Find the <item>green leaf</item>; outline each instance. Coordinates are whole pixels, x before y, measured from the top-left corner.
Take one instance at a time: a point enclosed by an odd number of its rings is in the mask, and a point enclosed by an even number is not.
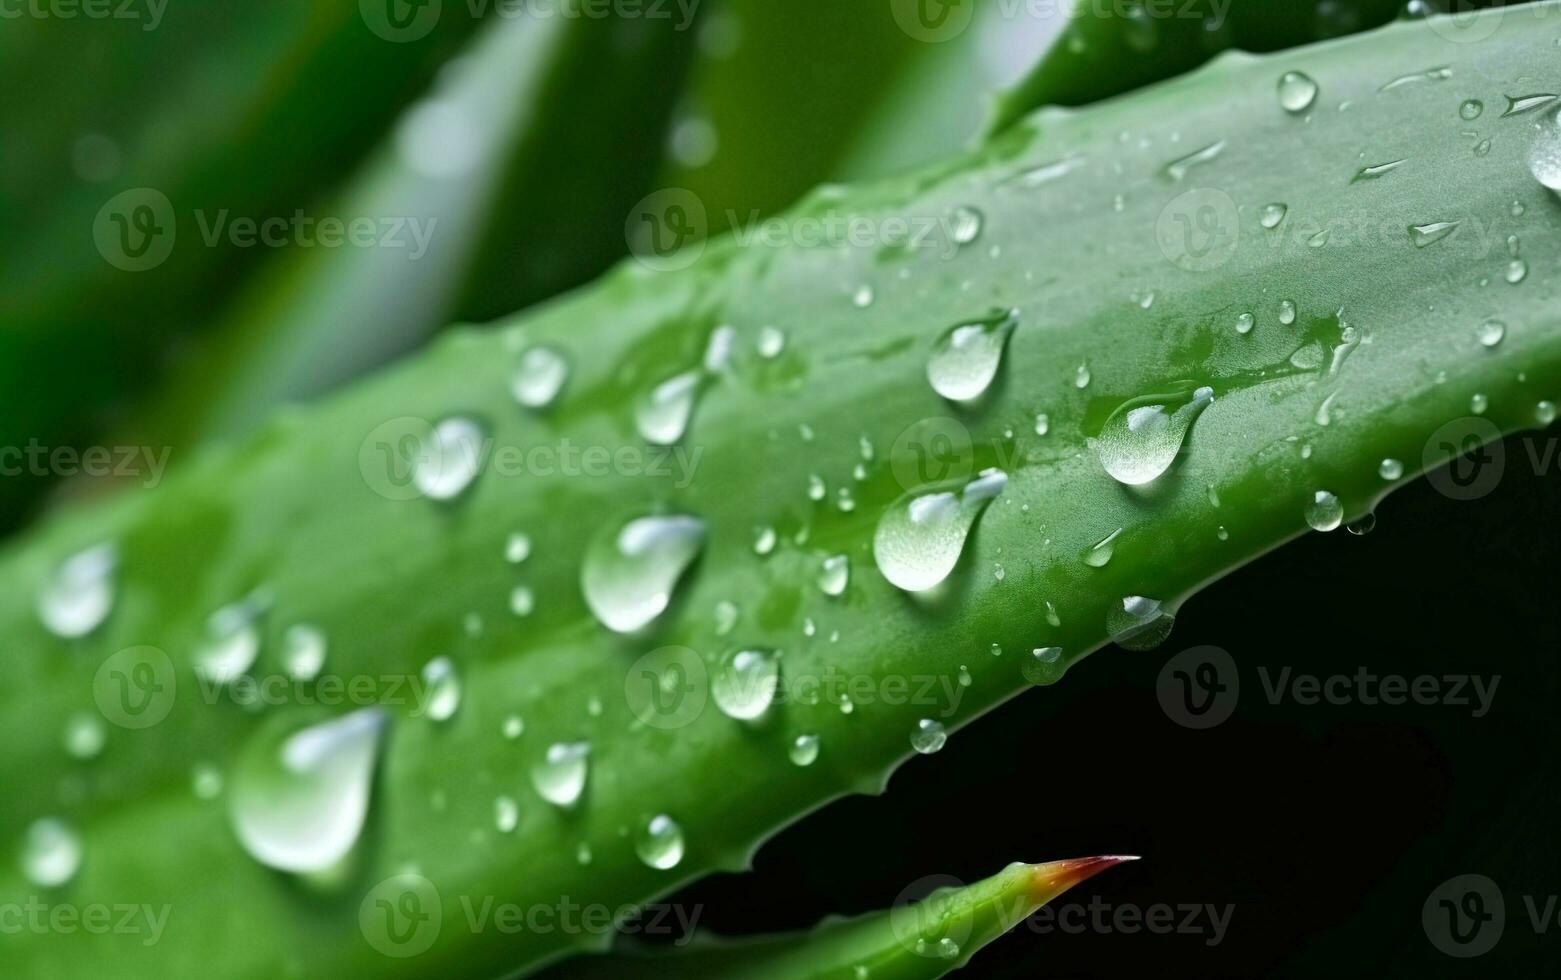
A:
[[[429,96],[415,104],[330,214],[344,221],[375,221],[375,247],[291,248],[259,272],[208,337],[188,351],[135,436],[142,444],[178,446],[247,432],[283,403],[313,398],[419,345],[450,321],[523,307],[594,276],[626,250],[623,216],[642,193],[657,160],[673,87],[649,84],[676,73],[690,46],[690,32],[666,20],[570,18],[494,20]],[[430,165],[408,158],[406,133],[425,132],[423,155],[460,136],[464,125],[469,161]],[[613,74],[598,70],[607,58],[615,60]],[[643,97],[646,90],[662,93],[660,103]]]
[[[0,868],[0,899],[151,904],[172,909],[164,936],[21,934],[7,941],[7,964],[23,974],[485,976],[553,959],[588,946],[593,936],[559,930],[509,933],[472,910],[574,904],[614,909],[663,894],[708,871],[739,869],[776,828],[849,791],[872,792],[913,750],[930,750],[1032,681],[1049,682],[1112,636],[1142,647],[1201,585],[1308,529],[1367,514],[1397,484],[1470,445],[1536,426],[1561,393],[1561,328],[1553,283],[1539,272],[1561,257],[1555,200],[1529,169],[1534,141],[1557,138],[1537,106],[1553,58],[1554,3],[1416,24],[1266,58],[1228,56],[1198,73],[1081,112],[1048,111],[996,143],[908,179],[814,195],[788,219],[811,227],[831,216],[959,229],[947,247],[709,246],[691,269],[659,274],[633,265],[493,333],[464,333],[251,439],[202,456],[154,491],[58,518],[0,556],[0,621],[9,636],[8,683],[0,689],[0,838],[21,842],[36,819],[56,817],[77,830],[81,867],[63,886],[49,888]],[[377,765],[358,846],[331,873],[300,876],[259,863],[236,834],[254,816],[255,787],[286,785],[276,766],[282,741],[308,724],[351,717],[342,732],[378,737]],[[316,625],[328,639],[326,704],[317,683],[272,685],[280,702],[257,711],[203,685],[193,672],[209,616],[243,599],[261,652],[249,674],[282,676],[282,642],[291,626]],[[875,569],[875,538],[909,493],[956,487],[990,465],[1007,470],[915,512],[975,519],[950,575],[932,595],[908,596]],[[444,502],[417,498],[396,453],[423,430],[407,418],[477,420],[493,453],[465,491]],[[118,549],[107,619],[85,639],[65,641],[38,623],[40,590],[68,555],[111,541]],[[1168,473],[1127,487],[1106,473],[1100,440],[1140,464],[1152,447],[1125,446],[1117,408],[1204,403]],[[664,459],[636,436],[634,403],[670,378],[697,368],[716,327],[731,324],[736,342],[715,367],[689,377],[700,398],[684,440]],[[719,711],[706,679],[738,650],[778,650],[784,695],[755,723]],[[586,566],[610,554],[630,518],[684,515],[638,540],[682,573],[652,577],[626,572],[638,602],[611,593],[592,572],[596,610],[629,634],[608,630],[582,589]],[[956,352],[1002,350],[984,398],[954,406],[929,386],[928,361],[963,324]],[[573,364],[559,399],[546,411],[521,410],[509,384],[525,351],[546,342]],[[586,789],[571,808],[546,802],[531,776],[553,745],[590,744]],[[76,760],[61,745],[69,718],[100,710],[144,728],[111,726],[98,756]],[[1286,72],[1304,72],[1321,87],[1310,114],[1286,112],[1275,90]],[[899,519],[901,560],[925,574],[950,537],[923,541]],[[1323,590],[1274,598],[1275,621],[1348,600]],[[77,564],[77,618],[102,595]],[[529,558],[506,562],[507,536],[525,531]],[[512,589],[523,584],[535,599],[526,616],[511,613]],[[190,788],[222,772],[226,789],[205,800]],[[937,224],[966,207],[986,216],[973,238],[969,221]],[[755,553],[758,528],[776,529],[771,553]],[[1266,205],[1283,202],[1286,214],[1271,230]],[[1405,161],[1366,180],[1363,166]]]
[[[902,980],[940,977],[968,963],[974,953],[1019,924],[1034,911],[1086,879],[1133,857],[1099,856],[1032,865],[1014,863],[995,876],[965,887],[948,886],[886,911],[845,919],[829,919],[808,933],[745,940],[723,941],[698,936],[692,945],[641,950],[600,957],[588,957],[569,965],[572,977],[663,977],[718,976],[735,980],[766,980],[770,978],[852,978],[864,976]]]

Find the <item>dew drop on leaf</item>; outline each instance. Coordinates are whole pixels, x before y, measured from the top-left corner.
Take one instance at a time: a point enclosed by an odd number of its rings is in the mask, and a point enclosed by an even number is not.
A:
[[[1459,226],[1461,222],[1457,221],[1437,221],[1411,226],[1409,232],[1412,242],[1416,247],[1423,248],[1440,241],[1452,234]]]
[[[84,712],[72,715],[67,721],[63,741],[67,754],[78,760],[88,760],[96,757],[101,753],[106,741],[106,728],[103,721],[98,715]]]
[[[1379,463],[1378,473],[1381,478],[1388,481],[1393,481],[1401,478],[1404,471],[1403,464],[1398,460],[1391,458],[1385,458]]]
[[[1260,211],[1259,220],[1262,227],[1270,230],[1276,228],[1286,217],[1288,211],[1287,204],[1275,202],[1264,205]]]
[[[1255,317],[1253,313],[1249,312],[1243,312],[1236,318],[1236,330],[1238,334],[1243,335],[1249,334],[1253,329],[1255,325]]]
[[[849,584],[850,568],[848,555],[840,554],[824,558],[817,580],[818,587],[828,596],[840,596]]]
[[[638,402],[635,409],[636,430],[649,444],[670,445],[680,440],[687,430],[705,374],[697,369],[681,373],[660,383]]]
[[[952,401],[963,402],[976,399],[986,392],[997,374],[1008,338],[1017,322],[1017,317],[1012,310],[953,326],[939,337],[927,362],[926,373],[932,388],[941,396]]]
[[[259,652],[261,640],[257,621],[264,604],[261,598],[252,596],[216,610],[208,617],[205,627],[205,635],[195,657],[196,672],[208,683],[220,685],[232,683],[252,666]]]
[[[676,867],[682,860],[685,848],[683,831],[677,822],[667,814],[658,814],[646,822],[639,832],[635,847],[637,855],[643,863],[654,869],[665,870]]]
[[[984,221],[982,213],[977,209],[967,206],[961,206],[954,209],[951,216],[950,236],[957,245],[964,245],[972,243],[979,237]]]
[[[587,781],[590,749],[588,741],[553,743],[548,747],[542,760],[531,768],[530,777],[533,787],[541,798],[557,807],[571,807],[580,799]]]
[[[521,355],[519,362],[511,377],[511,392],[516,401],[524,407],[535,409],[545,408],[553,403],[568,379],[569,367],[567,359],[558,349],[547,345],[539,345],[530,348]]]
[[[450,719],[459,708],[462,698],[462,684],[453,662],[449,657],[441,656],[429,661],[421,670],[421,677],[426,687],[426,714],[430,719],[440,722]]]
[[[763,326],[759,332],[757,344],[757,350],[761,357],[767,360],[773,359],[781,354],[786,344],[786,336],[784,332],[773,326]]]
[[[1006,486],[1007,475],[999,470],[989,468],[961,488],[920,490],[902,496],[885,511],[878,524],[873,541],[875,561],[881,573],[896,587],[909,592],[919,592],[934,588],[946,579],[957,563],[971,529],[986,507]]]
[[[83,852],[81,840],[75,830],[60,818],[46,817],[35,821],[26,829],[21,851],[21,868],[28,881],[37,887],[50,888],[64,885],[74,877],[81,863]]]
[[[472,483],[480,470],[485,439],[483,428],[473,419],[458,416],[441,420],[424,443],[413,468],[412,475],[414,484],[422,494],[435,501],[451,501],[464,492]]]
[[[910,737],[910,741],[913,749],[920,754],[932,754],[942,749],[946,743],[947,737],[945,728],[939,721],[924,718],[918,721],[917,726]]]
[[[645,516],[627,522],[619,530],[599,536],[589,547],[583,564],[581,580],[583,594],[598,622],[617,633],[631,633],[644,627],[666,610],[677,583],[702,549],[705,533],[704,521],[688,515]]]
[[[1294,114],[1302,113],[1312,106],[1318,94],[1319,88],[1315,81],[1305,74],[1297,71],[1288,71],[1281,76],[1277,85],[1277,93],[1280,104],[1285,111]]]
[[[297,681],[312,681],[318,676],[325,662],[328,644],[324,631],[310,624],[301,623],[290,626],[284,633],[282,658],[284,667],[289,677]]]
[[[1174,624],[1174,617],[1164,610],[1161,601],[1142,596],[1127,596],[1108,608],[1106,618],[1107,633],[1115,644],[1126,650],[1144,651],[1156,648],[1169,636]]]
[[[722,713],[735,720],[752,721],[762,716],[772,704],[779,682],[780,658],[773,650],[738,650],[729,655],[719,667],[711,684],[711,696]]]
[[[495,799],[494,809],[495,823],[496,829],[502,833],[512,833],[518,825],[519,812],[517,803],[513,798],[506,795],[501,795]]]
[[[1487,396],[1482,393],[1475,393],[1470,400],[1470,410],[1472,414],[1479,415],[1483,415],[1488,408],[1489,402]]]
[[[1549,426],[1554,422],[1557,416],[1557,409],[1555,404],[1548,400],[1543,400],[1537,403],[1535,410],[1535,419],[1542,426]]]
[[[1149,483],[1167,471],[1176,458],[1194,422],[1213,400],[1213,390],[1207,387],[1199,387],[1191,392],[1168,396],[1157,395],[1141,397],[1123,404],[1108,419],[1095,443],[1097,453],[1104,468],[1118,482],[1133,486]]]
[[[530,556],[532,548],[531,538],[523,532],[513,532],[507,537],[505,545],[505,560],[512,564],[518,564],[524,562]]]
[[[62,562],[41,590],[37,598],[37,612],[42,623],[53,635],[63,638],[77,638],[89,634],[104,621],[113,607],[115,594],[114,570],[117,562],[116,551],[112,545],[98,545],[76,553]]]
[[[820,746],[818,735],[805,733],[797,735],[792,741],[788,749],[788,758],[795,765],[801,767],[810,766],[818,757]]]
[[[1460,117],[1468,122],[1478,118],[1482,113],[1484,107],[1482,101],[1475,99],[1470,99],[1463,102],[1460,107],[1459,112]]]
[[[1114,556],[1114,548],[1116,540],[1122,532],[1123,528],[1118,528],[1091,546],[1085,553],[1083,557],[1084,563],[1091,567],[1100,568],[1106,566]]]
[[[1334,530],[1342,523],[1343,507],[1336,495],[1326,490],[1317,490],[1305,509],[1305,521],[1313,530],[1325,532]]]
[[[1488,319],[1480,325],[1477,335],[1480,344],[1487,348],[1494,348],[1505,338],[1506,326],[1503,321],[1496,319]]]
[[[1062,659],[1063,649],[1057,646],[1049,646],[1034,648],[1030,654],[1021,661],[1021,673],[1029,683],[1042,686],[1054,683],[1064,674],[1065,666]]]

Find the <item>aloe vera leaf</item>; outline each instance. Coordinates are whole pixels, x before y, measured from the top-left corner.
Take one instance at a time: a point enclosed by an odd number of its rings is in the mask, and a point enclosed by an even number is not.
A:
[[[596,933],[502,932],[466,909],[639,903],[710,871],[739,869],[775,829],[842,793],[874,791],[906,755],[923,719],[957,727],[1025,688],[1030,649],[1061,648],[1044,681],[1105,642],[1125,596],[1152,597],[1170,611],[1203,584],[1303,532],[1318,490],[1336,494],[1343,521],[1364,514],[1394,485],[1479,440],[1541,424],[1538,403],[1561,392],[1561,333],[1545,268],[1560,248],[1550,196],[1528,168],[1537,109],[1503,117],[1504,94],[1527,96],[1551,59],[1555,4],[1488,13],[1473,24],[1490,35],[1459,44],[1424,22],[1272,57],[1229,56],[1190,76],[1079,112],[1045,111],[995,144],[910,178],[809,198],[793,219],[841,211],[874,221],[942,216],[961,206],[986,214],[980,235],[959,251],[710,246],[691,269],[667,275],[631,266],[494,334],[455,334],[403,366],[198,460],[159,488],[49,522],[0,557],[0,620],[11,627],[11,683],[0,692],[5,786],[0,835],[17,841],[33,820],[53,814],[78,826],[85,856],[62,894],[74,901],[167,903],[178,912],[162,942],[26,934],[7,944],[15,968],[162,976],[192,962],[218,977],[286,972],[483,976],[588,948]],[[189,664],[208,614],[261,587],[270,594],[257,673],[274,675],[280,630],[314,622],[330,637],[329,675],[367,679],[390,717],[362,841],[334,883],[310,884],[260,866],[233,837],[228,801],[192,799],[191,767],[208,760],[234,778],[239,754],[272,728],[330,712],[289,702],[257,714],[202,698]],[[637,447],[631,404],[669,376],[698,364],[713,328],[727,322],[739,331],[729,365],[709,378],[682,450],[658,473],[621,454],[605,476],[538,457],[484,473],[459,500],[389,499],[408,487],[380,449],[410,431],[397,417],[477,416],[499,447]],[[580,593],[583,545],[656,507],[705,521],[703,553],[641,636],[608,634]],[[874,570],[873,532],[894,501],[926,481],[959,480],[990,464],[1010,470],[938,595],[916,601]],[[180,684],[159,725],[111,734],[97,760],[73,764],[58,745],[68,716],[93,709],[93,678],[111,652],[146,642],[167,650]],[[1171,471],[1136,491],[1106,475],[1092,440],[1116,406],[1192,379],[1215,389]],[[671,644],[696,651],[683,677],[740,648],[783,649],[787,696],[758,727],[722,715],[696,683],[666,716],[650,710],[644,655]],[[64,557],[103,540],[119,544],[118,602],[97,633],[73,644],[46,635],[33,612],[39,586]],[[927,356],[945,330],[995,308],[1019,310],[990,397],[965,410],[944,403],[926,384]],[[445,917],[416,956],[386,956],[365,937],[359,913],[412,868],[442,895]],[[507,393],[518,353],[537,341],[559,345],[575,367],[558,403],[542,414],[520,412]],[[538,799],[526,775],[553,743],[589,739],[591,775],[579,805],[565,812]],[[424,701],[379,679],[412,677],[438,655],[453,658],[465,695],[447,722],[414,716]],[[662,813],[681,824],[686,849],[670,870],[638,857],[636,835]],[[1285,71],[1305,71],[1323,90],[1310,122],[1279,107],[1274,84]],[[837,598],[816,584],[825,555],[848,555],[852,580]],[[1377,179],[1356,181],[1363,148],[1406,163]],[[1491,150],[1477,154],[1460,106],[1477,97]],[[785,350],[765,360],[751,346],[762,324],[785,332]],[[503,561],[506,534],[529,532],[533,554],[519,568]],[[787,748],[802,733],[819,737],[817,760],[794,766]],[[1180,214],[1206,236],[1189,243],[1154,232]],[[0,872],[0,900],[38,891],[10,867]],[[524,582],[537,598],[529,616],[508,614],[509,589]],[[777,528],[782,544],[762,558],[750,544],[756,525]],[[520,803],[513,831],[495,828],[496,797]],[[1289,205],[1273,237],[1260,226],[1264,203]],[[1113,533],[1114,557],[1097,568],[1082,557]],[[229,894],[244,894],[244,929],[230,932]],[[1513,247],[1536,272],[1510,282]],[[1493,347],[1480,327],[1495,316],[1508,327]],[[1456,220],[1419,245],[1408,230]],[[517,740],[500,734],[510,713],[525,720]],[[1402,461],[1401,478],[1380,476],[1384,458]],[[1240,211],[1224,228],[1219,194]]]
[[[578,284],[583,273],[595,274],[626,249],[622,217],[641,193],[661,147],[660,133],[675,86],[654,86],[686,59],[690,33],[668,20],[561,18],[493,20],[429,95],[414,105],[332,213],[348,218],[409,218],[389,247],[293,248],[261,271],[231,306],[232,312],[186,354],[140,425],[139,443],[179,447],[247,432],[283,403],[313,398],[412,349],[449,322],[501,305],[510,310]],[[428,125],[436,113],[466,126],[468,163],[445,172],[409,158],[405,144],[418,126],[447,142],[455,136]],[[612,152],[595,144],[607,137],[615,142]],[[614,72],[599,70],[610,59]]]
[[[576,960],[567,965],[570,975],[584,978],[621,976],[652,977],[719,976],[739,980],[851,978],[865,976],[903,980],[939,978],[967,964],[976,952],[1022,922],[1030,914],[1078,884],[1132,857],[1099,856],[1037,864],[1013,864],[994,876],[964,887],[948,886],[914,902],[848,919],[828,919],[807,933],[723,941],[696,935],[694,943],[668,948],[650,948]]]
[[[0,112],[8,132],[0,162],[0,216],[8,230],[0,251],[0,392],[0,446],[81,445],[147,381],[166,342],[195,331],[261,250],[207,245],[195,216],[261,219],[309,207],[330,179],[352,165],[474,25],[462,6],[450,5],[422,37],[394,44],[371,31],[358,3],[314,2],[275,7],[233,3],[185,5],[152,2],[97,5],[98,15],[17,17],[0,34]],[[128,272],[111,265],[93,242],[99,214],[117,194],[148,187],[167,197],[174,211],[176,232],[168,258],[147,271]],[[0,481],[0,504],[11,523],[48,481],[30,473]]]
[[[1376,27],[1393,19],[1404,7],[1396,0],[1338,0],[1315,4],[1295,4],[1242,0],[1196,0],[1186,4],[1118,4],[1078,3],[1067,17],[1067,24],[1043,59],[1019,83],[994,98],[987,131],[998,134],[1037,108],[1048,106],[1079,106],[1105,99],[1192,70],[1226,49],[1269,52]]]

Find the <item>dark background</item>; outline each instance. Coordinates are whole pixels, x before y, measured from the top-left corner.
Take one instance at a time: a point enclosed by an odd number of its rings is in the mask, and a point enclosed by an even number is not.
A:
[[[1555,570],[1561,555],[1561,462],[1538,474],[1531,460],[1561,436],[1535,434],[1506,440],[1503,478],[1489,497],[1452,501],[1419,479],[1382,503],[1371,534],[1312,534],[1279,550],[1187,601],[1169,641],[1152,653],[1100,650],[1051,688],[1031,691],[956,734],[939,754],[915,759],[896,774],[884,796],[841,799],[765,844],[750,875],[716,875],[667,900],[703,906],[701,925],[729,934],[808,928],[821,910],[850,915],[888,907],[916,875],[949,874],[973,882],[1014,860],[1041,861],[1100,853],[1140,853],[1143,861],[1111,870],[1064,895],[1059,903],[1234,905],[1225,935],[1124,933],[1043,934],[1026,922],[976,956],[962,977],[1357,977],[1533,977],[1561,975],[1561,925],[1536,935],[1522,896],[1561,894],[1561,798],[1554,755],[1561,747]],[[1474,719],[1471,706],[1269,704],[1258,666],[1324,676],[1337,673],[1501,675],[1488,715]],[[1180,727],[1160,710],[1155,683],[1166,658],[1201,643],[1223,647],[1238,662],[1242,693],[1230,720],[1203,732]],[[1476,958],[1452,959],[1430,943],[1420,917],[1429,894],[1448,878],[1473,871],[1491,877],[1505,896],[1505,927],[1494,949]]]

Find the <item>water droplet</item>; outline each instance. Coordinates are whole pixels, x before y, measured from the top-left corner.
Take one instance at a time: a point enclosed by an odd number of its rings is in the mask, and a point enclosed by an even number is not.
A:
[[[494,800],[495,827],[501,833],[510,833],[514,831],[518,824],[519,811],[517,803],[511,796],[501,795]]]
[[[1045,413],[1037,413],[1035,417],[1034,426],[1034,430],[1037,435],[1044,436],[1048,434],[1049,430],[1049,416]]]
[[[221,793],[223,786],[223,777],[221,771],[209,763],[198,763],[192,769],[192,791],[199,800],[208,801],[216,798]]]
[[[1285,111],[1294,114],[1302,113],[1312,106],[1317,96],[1319,89],[1315,81],[1303,73],[1290,70],[1281,76],[1277,85],[1277,93],[1280,104]]]
[[[1536,421],[1542,426],[1548,426],[1554,422],[1557,416],[1557,407],[1552,401],[1542,400],[1536,404],[1535,415]]]
[[[715,629],[718,636],[728,635],[736,625],[740,615],[740,611],[736,604],[727,600],[720,600],[715,607]]]
[[[722,713],[735,720],[750,721],[759,718],[767,711],[773,701],[779,683],[780,657],[772,650],[739,650],[728,656],[717,672],[711,686],[712,697]]]
[[[421,676],[427,690],[426,714],[430,719],[440,722],[450,719],[459,708],[462,697],[462,684],[453,662],[449,657],[441,656],[429,661],[422,669]]]
[[[511,591],[509,598],[509,606],[511,613],[518,617],[528,617],[535,609],[535,598],[533,590],[527,585],[517,585]]]
[[[525,728],[523,719],[518,714],[510,714],[503,719],[501,731],[504,737],[509,740],[517,739],[523,733]]]
[[[1087,388],[1091,382],[1092,378],[1090,369],[1086,363],[1082,363],[1075,369],[1074,386],[1081,390]]]
[[[37,887],[50,888],[64,885],[74,877],[81,863],[83,851],[81,840],[73,828],[60,819],[49,817],[39,819],[30,824],[25,834],[21,855],[22,870],[29,881]]]
[[[934,588],[945,580],[957,564],[969,532],[989,502],[1003,490],[1008,478],[1001,470],[987,469],[961,489],[917,491],[903,496],[886,510],[877,527],[874,538],[874,556],[880,572],[895,586],[905,591],[918,592]]]
[[[941,396],[953,401],[972,401],[985,393],[996,376],[1008,338],[1017,322],[1017,316],[1012,310],[954,326],[938,338],[928,359],[926,373],[932,388]]]
[[[772,359],[780,355],[786,346],[786,334],[780,329],[773,326],[763,326],[758,335],[757,349],[761,357],[765,359]]]
[[[1066,666],[1062,659],[1063,649],[1056,646],[1035,648],[1029,657],[1023,659],[1021,663],[1021,673],[1029,683],[1039,685],[1049,685],[1056,682],[1063,674]]]
[[[820,743],[818,736],[814,734],[800,734],[793,739],[788,750],[788,758],[795,765],[802,767],[810,766],[818,758]]]
[[[71,716],[67,723],[64,738],[64,745],[68,754],[75,759],[84,760],[95,758],[101,753],[106,741],[106,726],[98,715],[86,713],[78,713]]]
[[[1359,170],[1351,180],[1351,184],[1379,179],[1407,162],[1404,158],[1379,164],[1366,166]]]
[[[588,742],[555,743],[549,746],[543,759],[531,769],[530,776],[533,787],[544,800],[558,807],[571,807],[580,799],[587,781],[590,746]]]
[[[1212,388],[1200,387],[1189,393],[1145,396],[1128,402],[1116,409],[1105,424],[1095,444],[1101,463],[1110,475],[1123,484],[1136,486],[1151,482],[1169,469],[1181,448],[1192,425],[1213,400]]]
[[[1488,348],[1493,348],[1500,344],[1505,335],[1506,327],[1504,322],[1495,318],[1484,321],[1479,328],[1477,336],[1481,345]]]
[[[589,843],[582,840],[576,847],[576,862],[582,866],[591,864],[593,857],[593,853]]]
[[[116,551],[112,545],[99,545],[76,553],[61,563],[37,597],[37,613],[44,626],[54,635],[63,638],[77,638],[89,634],[105,620],[112,608],[115,596],[114,569],[117,562]]]
[[[1355,536],[1364,536],[1374,530],[1377,520],[1375,513],[1368,513],[1362,517],[1345,525],[1347,532]]]
[[[481,468],[485,435],[481,426],[474,420],[458,416],[445,419],[438,423],[424,444],[413,469],[413,483],[421,493],[430,499],[438,501],[454,500],[471,485]]]
[[[849,582],[850,569],[848,556],[841,554],[828,557],[823,561],[817,581],[819,587],[826,595],[839,596],[844,592]]]
[[[636,852],[642,862],[652,868],[663,870],[671,869],[679,864],[684,854],[684,838],[682,830],[676,821],[666,814],[658,814],[645,823],[636,842]]]
[[[1000,644],[994,642],[990,646],[990,652],[993,657],[1000,657],[1002,654],[1002,649]]]
[[[1328,244],[1330,237],[1330,228],[1324,228],[1310,237],[1307,242],[1308,247],[1313,248],[1320,248]]]
[[[328,646],[327,638],[322,630],[310,624],[302,623],[290,626],[284,633],[282,657],[285,671],[296,681],[312,681],[317,677],[324,665]]]
[[[1518,258],[1514,258],[1509,261],[1506,269],[1505,278],[1508,283],[1516,285],[1524,281],[1528,273],[1528,266],[1525,260]]]
[[[963,245],[968,244],[976,240],[982,230],[983,222],[983,214],[973,207],[961,206],[954,209],[951,218],[950,233],[951,237],[956,244]]]
[[[1484,106],[1482,101],[1475,99],[1470,99],[1463,102],[1459,109],[1459,114],[1461,118],[1467,121],[1471,121],[1478,118],[1482,114]]]
[[[1227,541],[1229,538],[1229,533],[1227,529],[1223,524],[1216,527],[1216,537],[1221,541]]]
[[[1481,415],[1485,413],[1488,408],[1488,397],[1481,393],[1475,393],[1470,400],[1470,410],[1472,414]]]
[[[1401,478],[1404,471],[1403,464],[1398,460],[1391,458],[1385,458],[1379,463],[1378,472],[1381,478],[1388,481],[1394,481]]]
[[[1162,172],[1164,176],[1173,181],[1181,181],[1193,167],[1205,163],[1214,159],[1222,152],[1226,145],[1226,141],[1220,140],[1185,156],[1173,161],[1165,166]]]
[[[860,309],[864,309],[871,306],[875,299],[875,293],[873,287],[868,284],[863,284],[857,288],[852,298],[853,305]]]
[[[1461,221],[1440,221],[1411,226],[1409,232],[1412,242],[1416,247],[1423,248],[1440,241],[1452,234],[1460,225]]]
[[[1305,509],[1305,521],[1313,530],[1325,532],[1335,530],[1343,520],[1343,507],[1337,496],[1328,491],[1320,490],[1315,493]]]
[[[936,720],[924,718],[918,721],[916,730],[912,734],[910,738],[911,745],[916,752],[926,755],[936,753],[946,744],[947,736],[945,727]]]
[[[507,538],[505,548],[505,560],[512,564],[518,564],[524,562],[531,555],[532,545],[530,537],[522,532],[513,532]]]
[[[1114,548],[1116,540],[1124,529],[1118,528],[1091,546],[1082,557],[1086,565],[1097,568],[1106,566],[1112,559],[1114,555]]]
[[[1297,309],[1296,305],[1293,301],[1286,299],[1281,302],[1279,310],[1279,319],[1282,325],[1291,325],[1297,320]]]
[[[952,938],[945,936],[933,942],[929,942],[924,938],[918,938],[914,948],[918,956],[948,960],[956,958],[961,951],[958,942]],[[1144,8],[1130,8],[1140,10]]]
[[[234,771],[229,801],[229,815],[239,841],[252,858],[269,867],[296,873],[322,872],[333,867],[345,857],[359,837],[369,806],[373,772],[386,719],[382,709],[368,708],[299,729],[295,720],[281,717],[247,744]]]
[[[616,633],[630,633],[645,627],[668,607],[674,587],[702,549],[705,531],[704,521],[689,515],[646,516],[626,522],[619,531],[597,537],[587,552],[582,571],[582,589],[587,602],[599,622]]]
[[[756,554],[763,556],[772,554],[777,542],[777,535],[773,527],[767,526],[759,526],[755,531],[753,549]]]
[[[1483,157],[1488,155],[1492,148],[1492,140],[1487,138],[1480,141],[1474,146],[1473,151],[1474,155],[1478,157]]]
[[[1174,625],[1174,617],[1164,610],[1161,601],[1142,596],[1127,596],[1118,603],[1108,608],[1106,619],[1107,632],[1113,642],[1125,650],[1144,651],[1156,648],[1168,637]]]
[[[659,384],[637,403],[635,411],[636,428],[641,437],[651,444],[670,445],[683,438],[692,416],[699,392],[705,376],[703,370],[695,369],[674,376]]]
[[[257,619],[265,603],[259,598],[253,596],[219,609],[208,617],[205,627],[205,638],[196,655],[196,671],[208,683],[219,685],[233,682],[253,665],[260,648],[260,636]]]
[[[1255,317],[1253,313],[1249,312],[1244,312],[1237,317],[1236,324],[1236,330],[1238,334],[1245,335],[1249,333],[1254,329],[1255,323]]]
[[[1502,114],[1502,118],[1533,111],[1549,105],[1559,97],[1555,94],[1541,93],[1515,97],[1510,95],[1506,96],[1507,106]]]
[[[568,362],[562,352],[548,345],[538,345],[527,350],[521,357],[518,365],[511,377],[511,392],[516,401],[524,407],[536,409],[545,408],[554,402],[567,380],[569,372]]]
[[[1262,227],[1270,230],[1276,228],[1286,217],[1288,211],[1287,204],[1276,202],[1264,205],[1261,210],[1259,219]]]

